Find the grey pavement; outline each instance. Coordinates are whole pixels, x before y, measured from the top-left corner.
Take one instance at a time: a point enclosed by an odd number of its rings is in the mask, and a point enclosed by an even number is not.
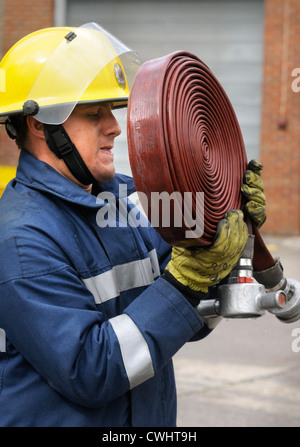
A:
[[[178,414],[177,423],[178,427],[300,427],[300,321],[290,324],[282,323],[269,313],[265,315],[256,319],[224,319],[206,339],[185,345],[176,355],[174,359],[178,398]],[[263,238],[273,256],[280,256],[287,277],[300,280],[300,238]]]

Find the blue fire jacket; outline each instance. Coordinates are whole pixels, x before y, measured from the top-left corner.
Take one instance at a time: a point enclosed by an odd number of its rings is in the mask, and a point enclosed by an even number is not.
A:
[[[123,193],[131,194],[135,189],[131,178],[118,175],[102,189],[98,197],[89,194],[63,177],[48,165],[22,150],[16,177],[7,187],[0,202],[0,426],[82,426],[89,427],[138,426],[174,426],[176,422],[176,391],[171,357],[191,338],[200,339],[210,332],[197,313],[180,292],[159,276],[169,259],[170,248],[149,225],[136,224],[141,215]]]

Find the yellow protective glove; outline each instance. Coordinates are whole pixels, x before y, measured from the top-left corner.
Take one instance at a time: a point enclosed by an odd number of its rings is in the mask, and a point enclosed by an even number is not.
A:
[[[264,185],[261,176],[263,165],[256,160],[251,160],[248,165],[248,168],[244,175],[244,183],[241,188],[242,193],[247,201],[245,205],[245,210],[258,228],[262,226],[266,219],[266,200],[264,192]]]
[[[171,282],[170,278],[174,278],[182,286],[187,287],[193,291],[207,293],[209,287],[214,285],[227,276],[237,262],[244,248],[248,238],[248,232],[247,227],[243,219],[243,213],[239,210],[231,210],[226,213],[225,218],[221,220],[218,224],[213,246],[189,249],[173,246],[171,258],[165,269],[166,274],[165,277]],[[184,289],[180,289],[184,294]]]

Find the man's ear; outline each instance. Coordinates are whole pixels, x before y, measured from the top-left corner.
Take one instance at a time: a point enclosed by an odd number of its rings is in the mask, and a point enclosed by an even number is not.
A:
[[[44,124],[38,121],[32,116],[27,116],[27,125],[29,130],[33,135],[37,137],[45,140],[44,129]]]

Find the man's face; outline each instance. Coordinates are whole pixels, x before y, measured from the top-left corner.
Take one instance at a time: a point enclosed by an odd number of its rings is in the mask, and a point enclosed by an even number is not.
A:
[[[119,125],[112,112],[110,103],[100,103],[96,104],[78,105],[67,120],[63,125],[94,178],[98,181],[104,183],[112,179],[115,173],[114,162],[114,155],[112,151],[114,144],[114,140],[121,132]]]

